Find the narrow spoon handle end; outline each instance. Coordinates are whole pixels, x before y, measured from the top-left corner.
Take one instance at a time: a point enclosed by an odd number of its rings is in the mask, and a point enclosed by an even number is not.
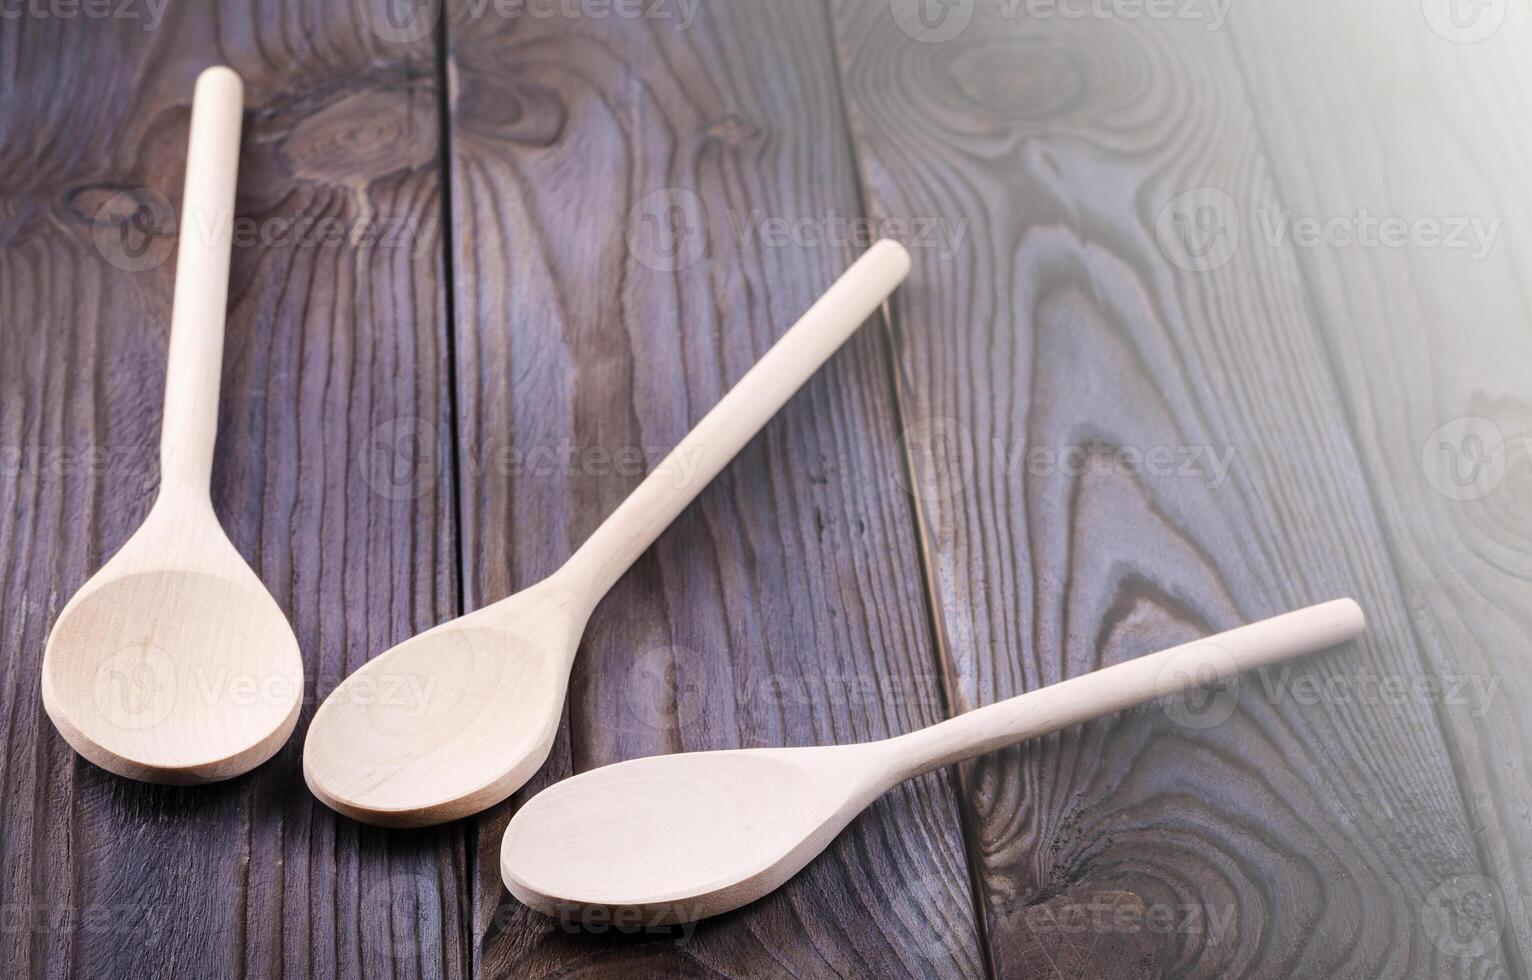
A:
[[[203,495],[207,494],[216,434],[243,104],[243,86],[237,73],[220,65],[203,71],[195,84],[184,190],[177,220],[178,251],[161,444],[161,489]]]
[[[1252,669],[1318,651],[1357,637],[1365,627],[1365,616],[1356,601],[1346,598],[1317,604],[1079,676],[959,716],[929,728],[882,743],[897,750],[900,780],[1159,698],[1223,680]],[[1205,704],[1201,713],[1188,713],[1184,722],[1193,727],[1210,727],[1234,712],[1233,699]]]
[[[580,548],[565,567],[565,572],[586,589],[593,605],[699,493],[880,306],[909,273],[911,262],[908,251],[896,241],[882,240],[866,251],[681,441]]]

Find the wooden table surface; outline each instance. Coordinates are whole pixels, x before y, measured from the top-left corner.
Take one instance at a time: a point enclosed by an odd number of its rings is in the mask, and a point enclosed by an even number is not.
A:
[[[446,5],[294,0],[206,3],[28,1],[0,9],[0,962],[13,977],[1270,977],[1525,976],[1532,965],[1532,341],[1531,18],[1525,6],[1340,2],[932,0],[454,0]],[[61,607],[151,506],[189,99],[197,71],[220,61],[244,75],[247,103],[214,500],[227,529],[292,619],[307,660],[309,695],[297,734],[275,759],[246,777],[199,789],[144,786],[97,770],[70,752],[40,710],[41,651]],[[1363,640],[1194,699],[1144,707],[908,783],[877,803],[794,881],[755,905],[690,928],[554,923],[511,900],[496,869],[501,829],[527,795],[576,771],[651,753],[873,739],[1238,623],[1345,594],[1370,614]],[[916,257],[911,281],[663,536],[595,613],[551,760],[525,791],[474,819],[413,833],[364,827],[318,805],[300,778],[302,736],[316,704],[348,672],[411,634],[546,576],[876,234],[905,238]]]

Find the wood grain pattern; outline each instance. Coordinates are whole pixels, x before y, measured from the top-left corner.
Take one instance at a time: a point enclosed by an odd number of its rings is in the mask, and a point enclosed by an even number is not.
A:
[[[961,706],[977,705],[1207,630],[1336,594],[1357,594],[1372,623],[1364,641],[1194,707],[1139,711],[991,757],[965,770],[994,960],[999,975],[1355,976],[1476,974],[1501,969],[1497,949],[1470,963],[1434,944],[1420,920],[1444,875],[1479,872],[1472,835],[1430,703],[1339,695],[1371,677],[1409,686],[1422,678],[1420,656],[1292,252],[1244,246],[1227,255],[1176,235],[1206,229],[1208,186],[1243,202],[1278,200],[1227,37],[1203,23],[1145,17],[1033,18],[1017,5],[963,4],[973,21],[944,40],[944,21],[901,18],[914,5],[833,5],[854,137],[872,215],[970,221],[966,247],[952,259],[918,250],[913,286],[892,302],[910,453],[917,473],[942,638]],[[1192,446],[1233,454],[1226,470],[1189,457]],[[1292,684],[1318,684],[1321,696],[1304,698]]]
[[[1532,154],[1520,107],[1532,96],[1532,24],[1493,5],[1478,12],[1484,21],[1459,20],[1478,42],[1456,43],[1451,20],[1440,21],[1444,36],[1411,7],[1381,17],[1304,1],[1277,18],[1263,8],[1234,21],[1234,34],[1284,203],[1295,215],[1350,218],[1361,212],[1423,225],[1403,247],[1348,245],[1301,249],[1300,263],[1335,370],[1378,509],[1419,645],[1447,691],[1440,705],[1492,895],[1502,903],[1505,947],[1516,974],[1532,971],[1532,724],[1525,709],[1532,694],[1532,411],[1532,308],[1523,283],[1532,213],[1525,180]],[[1493,938],[1494,920],[1449,905],[1487,886],[1442,875],[1440,901],[1470,961]],[[1312,56],[1333,67],[1323,82],[1271,53],[1290,49],[1301,32]],[[1308,146],[1302,135],[1316,127],[1335,135],[1323,149]],[[1446,13],[1447,5],[1429,5],[1424,13]],[[1365,114],[1368,126],[1346,124]]]
[[[0,812],[0,960],[15,976],[1348,976],[1525,975],[1531,967],[1528,611],[1526,254],[1528,31],[1514,7],[1486,40],[1458,45],[1432,32],[1430,3],[1386,15],[1306,1],[1233,7],[1227,22],[1035,16],[1026,4],[909,1],[645,2],[646,16],[517,16],[458,0],[442,38],[426,4],[230,1],[169,7],[164,20],[0,17]],[[853,741],[915,729],[947,714],[1312,600],[1354,592],[1371,618],[1365,642],[1209,699],[1146,708],[908,784],[873,808],[785,890],[693,931],[593,921],[574,931],[525,911],[502,891],[495,854],[514,803],[471,825],[387,832],[334,816],[303,789],[298,742],[319,695],[373,655],[430,625],[548,574],[858,251],[859,215],[910,240],[918,268],[906,292],[808,387],[618,586],[591,623],[552,760],[536,783],[649,752]],[[239,211],[258,225],[235,247],[214,497],[221,521],[295,625],[311,687],[298,735],[271,763],[231,783],[199,789],[137,786],[81,762],[51,730],[37,698],[43,643],[63,603],[136,527],[154,499],[173,241],[192,79],[215,60],[232,64],[248,83]],[[1482,260],[1450,249],[1270,246],[1261,221],[1293,214],[1500,218],[1499,236]],[[1446,695],[1345,701],[1365,679],[1480,683]],[[1451,499],[1476,461],[1499,477],[1487,495]],[[935,44],[944,11],[973,22]],[[1244,237],[1229,256],[1220,235],[1232,213]],[[1487,880],[1504,913],[1474,903]]]
[[[217,786],[181,789],[132,784],[88,765],[66,749],[41,714],[36,691],[44,638],[61,605],[143,518],[158,479],[156,452],[174,260],[135,273],[111,264],[133,255],[113,246],[138,204],[179,197],[191,86],[199,68],[223,59],[245,76],[248,97],[238,210],[259,226],[235,249],[214,498],[223,525],[292,619],[305,656],[310,696],[374,653],[455,609],[449,473],[409,494],[384,481],[402,419],[446,420],[446,336],[438,227],[437,102],[431,41],[404,48],[380,44],[352,6],[275,3],[173,6],[155,31],[133,21],[24,17],[0,22],[5,98],[0,147],[0,444],[21,462],[0,474],[4,754],[0,754],[0,897],[8,915],[0,957],[17,976],[459,976],[466,972],[463,829],[385,836],[334,817],[303,790],[295,739],[254,774]],[[342,236],[325,244],[279,223],[328,217],[366,228],[365,216],[411,228],[397,247]],[[168,222],[148,237],[146,256],[173,243]]]
[[[733,234],[754,212],[784,218],[854,215],[855,193],[822,9],[814,3],[706,7],[689,27],[639,19],[476,19],[460,4],[448,30],[452,99],[454,249],[465,560],[470,606],[496,599],[547,575],[835,277],[858,251],[853,243],[771,247]],[[564,733],[532,791],[572,771],[656,752],[859,740],[921,726],[942,717],[907,503],[897,490],[894,416],[881,335],[875,327],[854,338],[675,523],[595,612],[574,670]],[[763,901],[690,930],[653,933],[596,922],[576,935],[514,903],[500,884],[497,856],[510,805],[479,820],[476,926],[485,975],[972,976],[983,970],[950,780],[936,774],[909,784],[878,803],[795,881]]]

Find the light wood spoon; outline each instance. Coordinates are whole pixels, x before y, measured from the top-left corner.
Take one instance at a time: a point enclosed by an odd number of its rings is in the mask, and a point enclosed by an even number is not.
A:
[[[224,779],[246,772],[274,754],[296,725],[303,694],[303,671],[296,639],[281,610],[223,532],[211,504],[210,481],[216,434],[243,97],[241,79],[227,67],[213,67],[200,74],[195,89],[182,205],[161,441],[159,495],[143,525],[65,607],[51,634],[44,657],[41,686],[44,709],[68,743],[89,761],[120,775],[154,782],[193,783]]]
[[[327,805],[358,820],[389,826],[421,826],[464,817],[505,799],[537,771],[551,749],[562,710],[568,678],[586,622],[599,600],[653,541],[822,364],[857,330],[909,272],[910,258],[901,244],[882,240],[863,255],[743,377],[557,572],[543,581],[493,605],[437,627],[382,654],[352,674],[320,705],[305,738],[304,773],[311,791]]]
[[[685,922],[731,910],[766,895],[802,869],[862,810],[896,784],[934,769],[1259,666],[1322,649],[1357,636],[1365,624],[1357,603],[1343,599],[1312,606],[1057,683],[900,737],[849,746],[721,751],[649,757],[591,770],[551,786],[525,804],[512,819],[503,838],[500,870],[511,895],[538,911],[565,918],[662,924]]]

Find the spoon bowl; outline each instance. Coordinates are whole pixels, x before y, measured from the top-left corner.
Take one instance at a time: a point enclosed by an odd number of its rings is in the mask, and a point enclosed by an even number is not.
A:
[[[580,635],[566,594],[547,582],[487,609],[424,633],[386,652],[347,677],[325,701],[309,726],[304,755],[304,777],[315,796],[338,812],[382,826],[414,827],[467,815],[504,798],[531,777],[551,749],[560,718],[569,671]]]
[[[651,925],[687,922],[748,903],[774,890],[814,858],[849,822],[887,788],[875,745],[841,747],[741,750],[649,757],[592,770],[551,786],[522,807],[503,836],[501,870],[509,892],[529,907],[553,916],[586,915],[592,910]]]
[[[162,783],[197,783],[227,778],[253,768],[274,754],[292,732],[301,708],[304,679],[298,645],[283,613],[215,523],[196,529],[159,508],[136,535],[68,604],[52,630],[44,658],[41,689],[45,711],[68,743],[86,759],[121,776]],[[157,559],[166,553],[178,556],[172,565]]]

